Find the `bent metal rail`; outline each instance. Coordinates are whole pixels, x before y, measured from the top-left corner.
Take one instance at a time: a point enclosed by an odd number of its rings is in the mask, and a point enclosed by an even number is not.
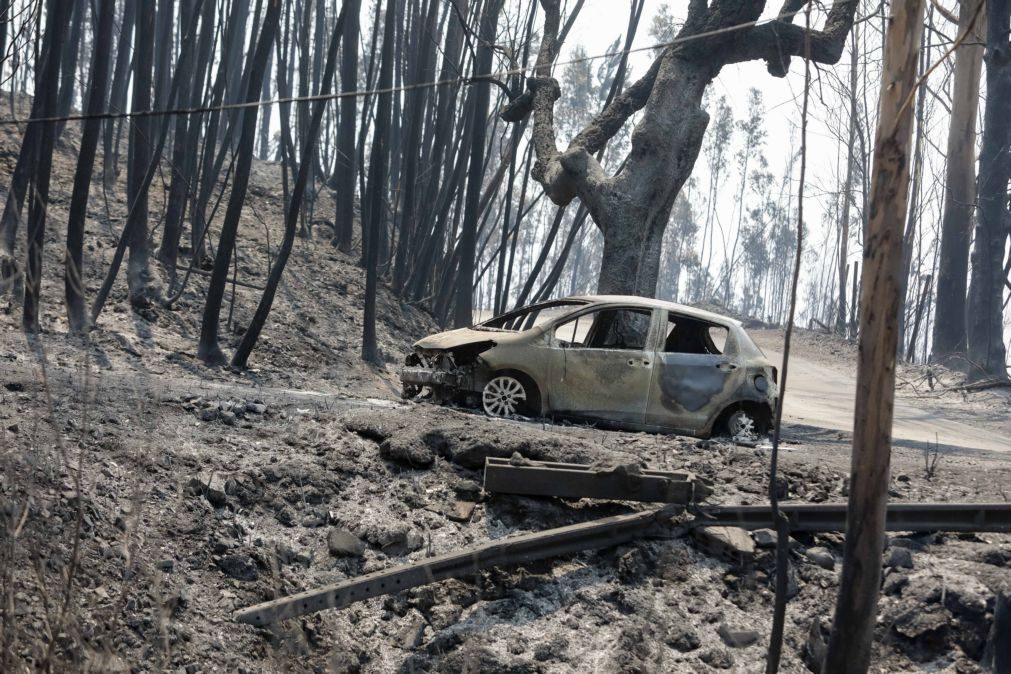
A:
[[[602,549],[625,543],[647,534],[652,527],[666,523],[676,524],[681,533],[693,528],[715,526],[735,526],[749,529],[770,528],[775,524],[769,506],[718,506],[698,508],[690,521],[671,520],[685,511],[681,504],[669,504],[659,509],[605,518],[589,522],[495,540],[470,548],[394,567],[320,588],[280,598],[238,611],[235,616],[239,621],[258,626],[331,608],[343,608],[355,602],[447,579],[471,576],[483,569],[521,563],[594,549]],[[886,527],[893,531],[938,531],[1011,533],[1011,504],[964,504],[926,503],[888,505]],[[811,532],[845,531],[846,504],[782,504],[783,509],[790,521],[791,530]]]

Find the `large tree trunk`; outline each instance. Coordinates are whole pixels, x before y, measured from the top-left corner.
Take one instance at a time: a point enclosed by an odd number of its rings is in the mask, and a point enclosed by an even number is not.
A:
[[[836,0],[828,11],[823,31],[807,30],[792,24],[792,14],[744,30],[738,27],[759,21],[766,2],[709,3],[692,2],[678,38],[694,38],[665,48],[643,77],[619,95],[561,153],[556,146],[553,106],[560,94],[557,82],[549,74],[559,48],[559,0],[541,0],[546,17],[535,75],[528,79],[528,92],[513,100],[501,115],[510,122],[522,118],[529,109],[534,113],[533,143],[538,157],[532,173],[555,204],[565,205],[578,195],[605,238],[597,292],[654,296],[659,273],[660,247],[674,201],[693,169],[709,119],[701,107],[703,93],[724,65],[763,58],[771,75],[782,76],[788,71],[789,57],[809,51],[813,62],[834,64],[840,58],[857,4],[855,0]],[[632,148],[624,170],[616,176],[606,175],[595,156],[638,109],[644,112],[632,136]]]
[[[145,308],[150,302],[150,288],[148,232],[148,200],[149,184],[145,177],[152,159],[153,118],[146,116],[131,119],[127,196],[130,209],[123,236],[127,238],[129,249],[129,258],[127,268],[127,280],[131,305],[137,308]],[[132,110],[137,111],[150,110],[152,101],[151,93],[152,87],[155,26],[155,8],[153,2],[143,2],[140,8],[137,21],[134,77],[132,87]]]
[[[224,218],[203,314],[197,356],[207,364],[222,364],[226,361],[218,343],[218,320],[239,223],[248,185],[253,154],[258,108],[253,105],[238,110],[242,113],[232,189]],[[244,102],[255,103],[261,89],[269,50],[271,49],[281,10],[281,0],[268,0],[268,6],[251,63]]]
[[[924,0],[892,3],[880,97],[880,115],[875,145],[870,219],[864,249],[854,438],[843,565],[837,602],[824,671],[828,674],[867,672],[875,625],[888,494],[896,358],[903,244],[903,228],[909,185],[909,149],[914,109],[909,104],[915,86]]]
[[[485,122],[490,104],[490,84],[479,80],[491,72],[494,41],[499,13],[502,7],[502,0],[486,0],[481,17],[478,39],[478,49],[475,64],[475,104],[472,109],[474,134],[472,142],[460,246],[460,265],[457,279],[454,324],[457,328],[473,325],[472,291],[480,200],[484,174],[484,157],[487,127]]]
[[[109,109],[113,112],[123,112],[126,106],[129,80],[129,69],[132,51],[132,40],[139,4],[135,2],[127,2],[124,7],[119,35],[116,60],[109,98]],[[119,174],[118,162],[119,156],[119,130],[126,121],[110,119],[105,124],[103,144],[103,179],[106,186],[111,186]]]
[[[42,261],[53,149],[55,144],[57,123],[40,123],[36,143],[33,148],[33,177],[28,187],[29,212],[27,227],[25,286],[23,313],[23,327],[26,333],[35,333],[39,330],[38,307],[41,284]],[[42,117],[54,116],[58,108],[58,89],[60,66],[60,49],[64,44],[64,36],[70,8],[59,0],[50,0],[47,9],[47,24],[43,47],[43,57],[36,75],[35,97],[43,99],[39,111]]]
[[[65,262],[65,292],[70,332],[78,334],[83,333],[87,328],[84,298],[83,265],[83,242],[88,200],[98,141],[101,130],[101,119],[93,118],[84,122],[79,154],[67,224],[67,250]],[[97,115],[104,110],[109,76],[110,49],[95,49],[91,65],[91,80],[87,95],[86,114]],[[97,27],[95,34],[95,45],[107,44],[111,42],[115,7],[115,0],[101,0],[98,6]]]
[[[975,18],[976,26],[972,37],[955,51],[952,105],[947,143],[945,185],[946,191],[943,209],[931,361],[944,362],[956,354],[964,354],[966,350],[966,300],[969,256],[975,198],[975,142],[983,53],[982,41],[985,34],[985,13],[977,7],[984,0],[960,0],[958,33],[964,35]]]
[[[355,177],[357,172],[356,133],[357,98],[344,98],[339,105],[339,125],[337,139],[337,155],[335,177],[336,202],[333,243],[346,253],[351,251],[353,236],[355,190]],[[345,24],[342,48],[341,69],[341,93],[355,92],[358,85],[359,20],[361,0],[347,0],[348,19]]]
[[[366,251],[366,290],[363,321],[362,359],[377,365],[381,360],[376,337],[376,299],[378,279],[379,242],[381,231],[386,228],[384,190],[386,184],[388,151],[387,145],[393,93],[382,93],[377,96],[377,104],[369,171],[369,184],[368,217],[363,219],[363,247]],[[384,23],[383,43],[378,88],[385,91],[391,87],[393,79],[393,54],[398,0],[388,0]]]
[[[1004,380],[1008,378],[1003,332],[1003,293],[1005,281],[1004,261],[1011,218],[1008,208],[1008,188],[1011,181],[1011,157],[1008,152],[1008,145],[1011,140],[1011,44],[1007,38],[1011,19],[1011,0],[987,0],[988,17],[986,57],[987,69],[987,91],[978,178],[978,213],[968,305],[968,355],[970,376],[976,379],[994,378]]]

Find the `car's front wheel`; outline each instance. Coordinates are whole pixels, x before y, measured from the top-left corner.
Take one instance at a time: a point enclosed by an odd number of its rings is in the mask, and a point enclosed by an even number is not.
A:
[[[489,380],[482,391],[482,401],[484,411],[491,416],[506,417],[522,414],[528,414],[530,407],[531,393],[519,379],[510,375],[498,375]]]

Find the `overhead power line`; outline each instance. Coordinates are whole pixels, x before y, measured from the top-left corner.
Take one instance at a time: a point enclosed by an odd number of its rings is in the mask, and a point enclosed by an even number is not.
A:
[[[267,99],[258,101],[187,108],[98,113],[90,115],[84,114],[24,119],[5,118],[0,120],[0,126],[5,126],[38,123],[60,123],[93,120],[107,120],[144,117],[200,114],[272,105],[371,96],[451,85],[461,86],[475,82],[521,74],[534,70],[536,65],[502,70],[475,78],[459,77],[391,87],[326,94]],[[553,66],[568,65],[659,49],[749,28],[793,17],[802,9],[779,14],[774,18],[755,20],[691,35],[647,46],[614,51],[557,62]]]

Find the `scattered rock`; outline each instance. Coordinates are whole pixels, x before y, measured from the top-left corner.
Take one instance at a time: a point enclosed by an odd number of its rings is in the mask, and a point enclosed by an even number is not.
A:
[[[886,555],[884,565],[890,568],[913,568],[913,559],[911,551],[907,548],[899,547],[891,547]]]
[[[695,650],[699,648],[701,644],[701,640],[696,632],[689,628],[680,627],[669,633],[666,640],[667,645],[681,652],[687,652]]]
[[[452,507],[447,513],[447,518],[454,521],[463,522],[470,521],[476,505],[474,502],[466,501],[456,501]]]
[[[417,436],[409,434],[405,437],[401,436],[384,440],[379,447],[380,456],[385,459],[405,464],[412,468],[425,468],[430,466],[434,463],[435,453],[423,442]]]
[[[479,501],[482,489],[478,483],[472,480],[463,480],[456,483],[453,488],[456,496],[462,500],[469,501]]]
[[[808,549],[805,554],[808,560],[822,568],[832,571],[835,566],[835,558],[831,551],[823,547],[814,547]]]
[[[760,636],[758,632],[754,630],[745,630],[733,628],[726,623],[722,623],[717,630],[718,634],[726,645],[735,648],[741,648],[749,646],[757,642]]]
[[[757,547],[762,548],[775,548],[777,541],[777,535],[775,531],[771,529],[759,529],[752,532],[752,537]]]
[[[704,663],[716,669],[731,669],[734,664],[734,658],[726,649],[709,649],[700,654],[699,659]]]
[[[331,529],[327,537],[327,543],[330,554],[340,557],[362,557],[366,548],[365,543],[353,534],[343,529]]]
[[[887,596],[891,596],[898,595],[909,582],[909,577],[905,574],[893,572],[886,577],[882,586],[882,593]]]
[[[216,561],[217,565],[222,572],[231,577],[237,580],[244,581],[255,581],[258,577],[258,571],[255,563],[249,555],[241,554],[225,555]]]
[[[247,402],[245,408],[246,412],[258,415],[262,415],[266,414],[268,409],[267,405],[262,403],[256,402]]]
[[[693,529],[693,535],[708,552],[734,563],[741,563],[754,557],[755,544],[746,530],[737,527],[713,526]]]
[[[200,420],[206,422],[210,422],[216,420],[218,417],[219,413],[218,409],[214,408],[205,408],[200,411],[199,416]]]

